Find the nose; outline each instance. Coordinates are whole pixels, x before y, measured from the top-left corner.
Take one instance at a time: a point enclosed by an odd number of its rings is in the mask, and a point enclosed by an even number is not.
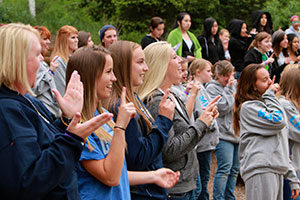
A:
[[[115,82],[117,79],[114,73],[112,75],[111,81]]]
[[[143,71],[146,72],[149,70],[149,69],[146,63],[144,63],[144,66]]]

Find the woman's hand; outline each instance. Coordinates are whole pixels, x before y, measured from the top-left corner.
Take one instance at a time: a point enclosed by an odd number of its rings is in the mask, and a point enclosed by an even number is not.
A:
[[[55,72],[56,68],[60,65],[56,62],[55,62],[58,57],[57,55],[56,58],[51,61],[49,69],[53,72]]]
[[[191,91],[191,95],[193,95],[197,96],[198,92],[201,88],[201,83],[198,81],[194,81],[192,85]]]
[[[126,87],[123,87],[122,90],[121,96],[121,100],[120,104],[117,118],[115,126],[121,127],[125,129],[126,129],[127,126],[131,118],[134,118],[136,115],[136,109],[133,103],[132,102],[128,103],[126,103]]]
[[[154,184],[155,184],[163,188],[171,188],[177,183],[179,179],[180,173],[179,171],[175,172],[167,168],[160,168],[160,169],[153,171],[154,175]]]
[[[58,91],[59,90],[54,89],[52,90],[56,97],[58,104],[62,111],[62,115],[67,118],[72,118],[77,112],[81,113],[83,106],[83,85],[81,81],[80,80],[80,76],[76,70],[72,74],[65,93],[64,97],[62,97]]]
[[[175,105],[175,100],[173,96],[170,92],[170,89],[167,89],[165,93],[162,98],[162,99],[159,105],[159,115],[162,115],[170,119],[171,120],[173,120]]]
[[[204,113],[203,111],[198,119],[202,121],[209,127],[215,118],[216,119],[219,115],[217,107],[217,102],[221,97],[222,96],[218,96],[210,102],[206,107],[204,110]]]
[[[275,77],[276,77],[274,74],[272,82],[269,87],[268,89],[270,89],[274,90],[275,94],[279,91],[280,87],[278,83],[274,83],[275,81]]]
[[[96,130],[101,126],[111,120],[113,115],[110,113],[106,113],[106,112],[96,116],[89,120],[83,123],[80,123],[81,116],[79,112],[76,112],[74,116],[67,129],[70,132],[83,138],[85,138],[89,136],[90,134]]]

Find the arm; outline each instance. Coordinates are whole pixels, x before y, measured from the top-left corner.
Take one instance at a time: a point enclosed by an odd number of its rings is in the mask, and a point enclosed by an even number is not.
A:
[[[66,80],[66,62],[62,59],[64,58],[59,57],[56,61],[58,64],[58,66],[55,71],[54,79],[56,87],[59,92],[62,96],[65,94]],[[55,60],[55,57],[54,58]]]
[[[179,172],[173,172],[172,170],[165,168],[160,168],[160,169],[153,171],[142,172],[132,171],[128,171],[128,175],[129,183],[132,187],[132,185],[151,184],[155,184],[163,188],[170,188],[172,187],[178,182],[180,174]]]
[[[38,95],[42,94],[46,91],[50,89],[52,89],[51,86],[51,80],[54,84],[53,76],[47,67],[47,65],[46,67],[42,61],[40,64],[40,66],[37,72],[37,79],[34,86],[33,90],[37,96]]]
[[[190,118],[191,118],[191,117],[193,113],[195,103],[198,92],[200,90],[201,86],[199,82],[194,82],[191,90],[190,95],[185,105],[186,105],[186,108]]]

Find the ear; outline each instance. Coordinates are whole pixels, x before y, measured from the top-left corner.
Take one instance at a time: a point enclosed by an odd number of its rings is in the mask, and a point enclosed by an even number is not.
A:
[[[150,26],[149,28],[151,32],[153,32],[153,28]]]
[[[257,46],[260,47],[261,46],[261,42],[259,41],[257,41]]]
[[[180,23],[180,21],[177,21],[178,26],[182,25]]]

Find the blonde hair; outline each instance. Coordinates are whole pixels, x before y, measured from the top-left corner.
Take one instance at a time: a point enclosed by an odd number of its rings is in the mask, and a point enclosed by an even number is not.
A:
[[[0,30],[0,82],[0,86],[3,84],[9,88],[15,90],[14,85],[16,82],[24,87],[30,94],[34,95],[28,80],[27,67],[27,60],[32,44],[32,36],[35,35],[40,41],[40,35],[38,31],[29,25],[25,25],[20,23],[12,23],[1,27]]]
[[[229,35],[229,31],[226,29],[221,29],[219,33],[219,35],[224,35],[222,34],[228,33]]]
[[[278,93],[279,97],[281,95],[285,96],[287,100],[291,101],[296,107],[298,110],[299,112],[300,110],[300,86],[299,88],[300,82],[300,68],[292,68],[287,70],[282,74],[279,85],[280,85],[280,89]]]
[[[64,26],[63,26],[58,30],[56,38],[55,45],[50,57],[50,60],[52,60],[54,56],[58,56],[64,59],[66,63],[67,61],[68,63],[70,51],[69,48],[69,42],[68,37],[72,34],[78,34],[78,32],[76,28],[72,26],[66,25]]]
[[[204,59],[200,58],[198,59],[196,59],[191,63],[190,68],[190,72],[192,76],[196,75],[196,70],[200,69],[199,70],[200,72],[204,70],[205,70],[205,69],[208,64],[211,68],[212,66],[212,64],[208,61]]]
[[[300,64],[288,64],[284,69],[282,73],[282,74],[288,70],[291,69],[296,68],[300,68]]]
[[[171,57],[172,49],[171,44],[170,44],[166,42],[156,42],[147,46],[144,50],[145,56],[145,60],[148,66],[149,70],[145,75],[144,81],[142,85],[138,88],[138,93],[142,100],[143,99],[150,94],[155,90],[160,87],[164,80],[167,72],[169,61]]]

